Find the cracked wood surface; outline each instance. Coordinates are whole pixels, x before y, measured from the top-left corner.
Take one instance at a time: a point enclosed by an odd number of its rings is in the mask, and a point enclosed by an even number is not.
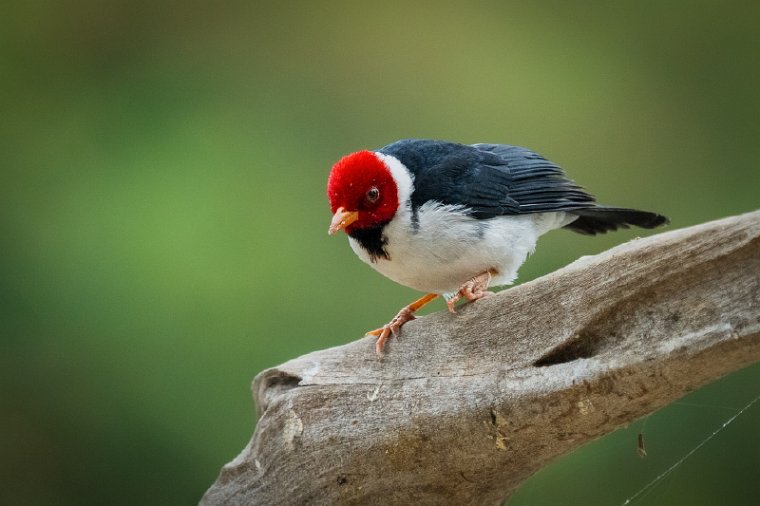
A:
[[[341,346],[312,353],[259,373],[252,386],[260,420],[249,444],[222,472],[200,503],[205,505],[350,504],[500,504],[527,478],[553,459],[665,405],[712,380],[760,360],[760,211],[627,242],[594,257],[585,257],[556,272],[462,308],[455,316],[442,311],[406,324],[401,339],[390,341],[382,361],[374,353],[374,338],[366,338]]]

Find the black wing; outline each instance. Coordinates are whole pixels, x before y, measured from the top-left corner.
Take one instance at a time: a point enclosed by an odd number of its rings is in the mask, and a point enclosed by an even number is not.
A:
[[[504,214],[517,214],[558,211],[571,211],[596,206],[594,197],[566,176],[560,167],[529,149],[516,146],[492,144],[476,144],[471,146],[482,153],[485,162],[483,171],[488,175],[486,179],[491,178],[500,180],[500,190],[505,191],[508,198],[518,204],[514,213],[500,213]],[[487,180],[479,182],[486,186],[490,184]],[[481,191],[477,184],[474,191]]]
[[[415,190],[412,196],[412,206],[417,207],[431,200],[445,204],[462,205],[472,210],[473,216],[483,219],[501,215],[573,210],[593,206],[594,198],[566,176],[561,168],[531,150],[515,146],[490,144],[478,144],[470,146],[438,141],[414,140],[404,140],[385,147],[378,151],[397,157],[415,175]]]
[[[430,200],[453,205],[461,205],[471,210],[473,217],[486,220],[495,216],[564,211],[580,216],[566,228],[588,234],[600,233],[631,225],[652,228],[666,222],[666,218],[655,213],[599,206],[594,197],[566,176],[560,167],[531,150],[516,146],[493,144],[464,145],[440,141],[408,139],[396,142],[377,151],[397,157],[415,175],[415,189],[412,195],[412,207],[417,208]]]

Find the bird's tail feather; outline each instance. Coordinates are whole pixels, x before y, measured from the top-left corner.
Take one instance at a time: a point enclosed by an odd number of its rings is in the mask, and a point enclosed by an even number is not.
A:
[[[651,229],[667,223],[669,218],[656,213],[631,209],[599,206],[569,211],[568,213],[579,217],[564,227],[578,233],[589,235],[594,235],[623,228],[628,228],[632,225],[643,228]]]

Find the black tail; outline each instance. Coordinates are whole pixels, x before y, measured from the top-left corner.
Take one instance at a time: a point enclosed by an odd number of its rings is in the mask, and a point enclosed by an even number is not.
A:
[[[599,206],[569,211],[568,213],[578,216],[576,220],[564,227],[578,233],[590,235],[594,235],[623,228],[627,228],[631,225],[649,229],[668,223],[668,218],[656,213],[631,209],[627,209]]]

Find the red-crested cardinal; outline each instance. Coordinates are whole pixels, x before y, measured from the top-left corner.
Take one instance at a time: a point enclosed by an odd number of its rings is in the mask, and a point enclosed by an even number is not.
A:
[[[451,312],[462,297],[472,302],[490,294],[487,287],[511,284],[516,279],[518,269],[534,249],[539,236],[553,229],[566,228],[579,233],[593,235],[633,225],[649,229],[667,223],[667,218],[657,213],[598,205],[591,195],[567,177],[560,167],[529,149],[510,145],[488,144],[465,145],[433,140],[406,139],[373,151],[359,151],[345,156],[333,166],[328,179],[327,191],[333,215],[329,234],[344,230],[355,253],[378,272],[400,284],[428,294],[406,306],[386,325],[368,333],[377,337],[376,352],[381,355],[387,339],[398,334],[402,325],[413,319],[415,311],[442,294]]]

